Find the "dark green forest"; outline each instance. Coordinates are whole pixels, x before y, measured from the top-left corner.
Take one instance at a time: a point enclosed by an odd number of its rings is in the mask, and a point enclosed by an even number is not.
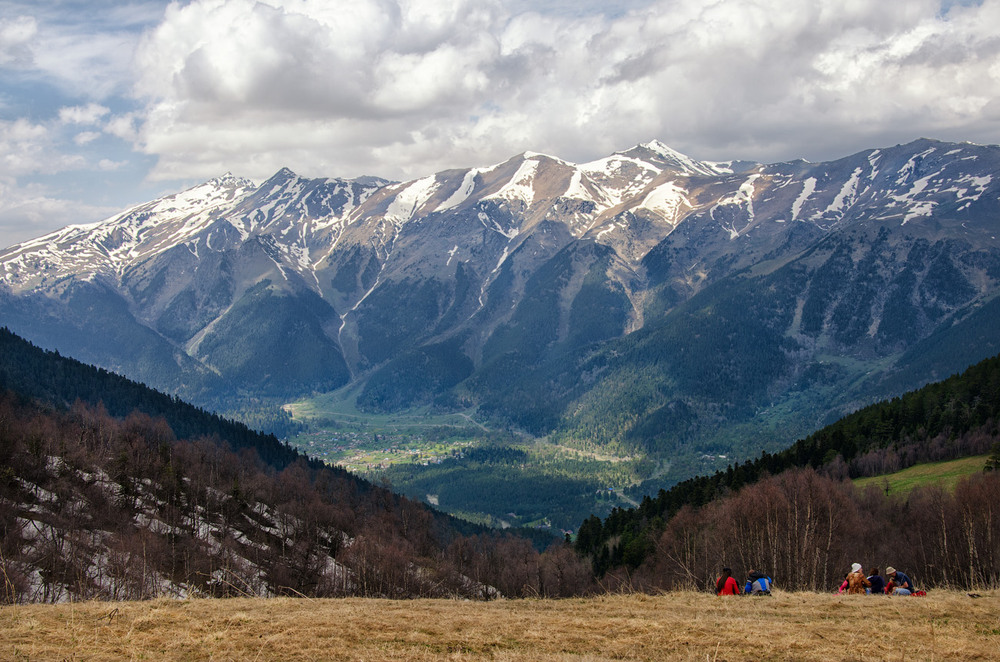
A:
[[[253,449],[264,462],[278,470],[306,457],[272,435],[260,434],[246,425],[190,405],[176,397],[164,394],[116,374],[37,347],[11,332],[5,327],[0,327],[0,388],[18,393],[25,397],[68,408],[78,400],[91,405],[101,404],[112,417],[123,418],[136,411],[155,417],[162,417],[178,437],[215,436],[234,450]],[[322,465],[318,461],[308,460],[314,468]]]

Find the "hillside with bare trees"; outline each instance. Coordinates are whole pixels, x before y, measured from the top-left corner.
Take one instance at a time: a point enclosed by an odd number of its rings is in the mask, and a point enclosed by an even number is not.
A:
[[[0,435],[1,602],[55,602],[84,599],[132,600],[157,597],[306,595],[395,597],[442,596],[481,598],[543,592],[557,596],[587,591],[590,569],[564,544],[540,555],[529,539],[496,533],[438,513],[423,505],[297,453],[271,437],[260,435],[122,378],[39,349],[4,331],[0,367]],[[129,414],[113,416],[100,398],[95,404],[82,399],[104,393],[120,412],[127,403],[136,403]],[[548,579],[544,590],[537,584],[542,575]]]
[[[1000,502],[1000,404],[1000,357],[993,357],[947,379],[888,401],[866,407],[812,434],[777,454],[762,453],[758,459],[731,466],[727,470],[685,481],[632,509],[616,509],[605,521],[593,516],[582,524],[576,542],[577,551],[590,557],[596,574],[650,588],[707,587],[724,564],[739,572],[764,569],[790,589],[827,589],[855,561],[882,567],[888,565],[909,568],[924,586],[982,587],[1000,584]],[[859,490],[847,479],[885,474],[919,463],[991,453],[983,473],[961,481],[953,492],[931,485],[904,495],[889,495],[875,484]]]

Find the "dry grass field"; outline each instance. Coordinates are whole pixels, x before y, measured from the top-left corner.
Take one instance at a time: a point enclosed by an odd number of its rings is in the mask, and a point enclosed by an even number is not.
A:
[[[241,599],[9,606],[0,608],[0,660],[24,661],[155,660],[285,660],[485,660],[510,661],[685,660],[709,661],[772,660],[1000,660],[1000,591],[987,591],[975,600],[960,592],[933,591],[925,598],[898,598],[779,592],[769,598],[721,597],[700,593],[675,593],[658,596],[618,595],[587,599],[474,602],[439,600],[392,601],[365,599]]]

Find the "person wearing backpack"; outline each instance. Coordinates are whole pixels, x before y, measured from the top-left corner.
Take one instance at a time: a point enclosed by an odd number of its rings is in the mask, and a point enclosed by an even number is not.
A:
[[[771,595],[771,589],[772,579],[768,576],[753,569],[748,576],[744,590],[744,594],[749,595]]]

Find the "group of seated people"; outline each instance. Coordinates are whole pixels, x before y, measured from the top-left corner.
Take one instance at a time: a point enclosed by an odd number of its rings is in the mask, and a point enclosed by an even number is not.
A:
[[[838,592],[850,594],[867,594],[912,595],[914,590],[911,580],[907,575],[891,566],[887,567],[885,579],[880,573],[878,568],[872,568],[870,573],[866,576],[860,563],[854,563]],[[753,569],[748,575],[743,589],[732,575],[731,568],[725,567],[716,583],[716,595],[771,595],[772,578]]]
[[[877,594],[898,595],[912,595],[915,590],[909,577],[904,573],[891,566],[886,568],[886,577],[882,578],[878,568],[872,568],[868,576],[864,574],[861,563],[854,563],[838,592],[852,594]]]
[[[717,595],[737,595],[741,594],[752,595],[771,595],[771,589],[772,579],[768,576],[760,572],[753,570],[748,574],[747,579],[742,591],[736,579],[732,576],[732,572],[731,568],[725,567],[720,577],[716,583],[716,591]]]

